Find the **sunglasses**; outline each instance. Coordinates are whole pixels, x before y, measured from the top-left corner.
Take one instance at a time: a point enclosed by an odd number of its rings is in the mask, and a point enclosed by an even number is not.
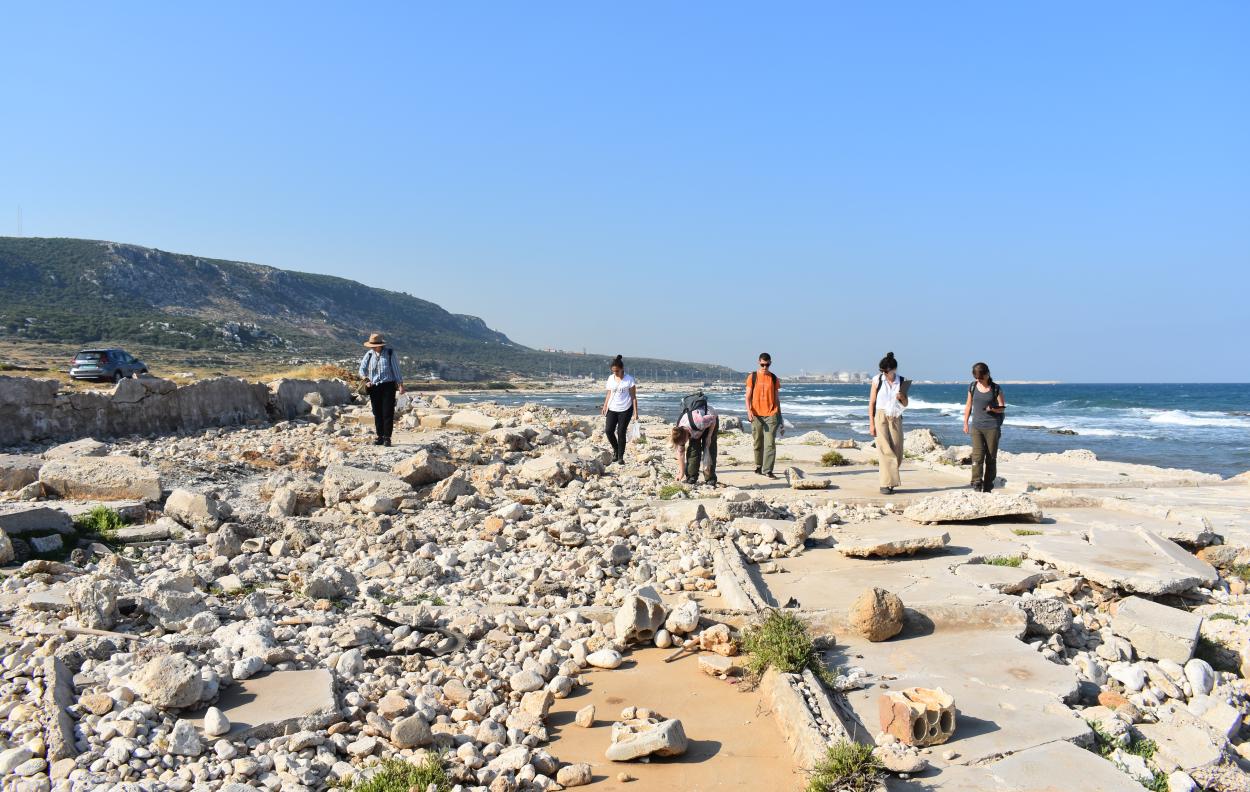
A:
[[[771,363],[767,362],[762,362],[759,364],[762,368],[763,367],[767,368],[771,366]]]

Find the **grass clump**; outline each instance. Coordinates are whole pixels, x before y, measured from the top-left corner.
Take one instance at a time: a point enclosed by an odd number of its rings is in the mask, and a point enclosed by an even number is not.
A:
[[[995,556],[984,559],[983,563],[988,565],[1017,568],[1021,566],[1022,560],[1021,556]]]
[[[877,788],[884,774],[884,768],[872,752],[872,746],[843,740],[829,746],[825,757],[815,767],[806,792],[871,792]]]
[[[441,758],[433,754],[428,754],[419,764],[396,759],[384,759],[381,765],[381,769],[364,779],[358,779],[346,788],[352,792],[408,792],[414,788],[425,792],[432,784],[440,792],[446,792],[452,788]]]
[[[1093,750],[1105,759],[1112,760],[1117,750],[1137,756],[1148,762],[1152,759],[1157,750],[1157,744],[1153,741],[1131,733],[1128,745],[1122,745],[1106,731],[1100,723],[1090,720],[1086,720],[1095,737],[1095,744]],[[1138,779],[1143,787],[1154,792],[1168,792],[1167,775],[1153,770],[1149,782]]]
[[[849,460],[837,450],[830,450],[823,454],[820,460],[823,466],[834,467],[851,465],[853,463]]]
[[[1235,564],[1229,569],[1230,574],[1243,580],[1244,581],[1250,581],[1250,564]]]
[[[1029,536],[1041,535],[1042,531],[1033,529],[1019,528],[1014,528],[1012,531],[1014,535],[1022,537]]]
[[[88,512],[75,518],[74,525],[76,531],[81,535],[97,536],[107,544],[115,544],[117,540],[117,530],[125,526],[126,522],[120,513],[113,509],[103,506],[96,506]]]
[[[794,613],[773,609],[758,623],[743,632],[743,649],[750,657],[746,666],[749,673],[759,676],[771,666],[784,673],[798,673],[809,668],[827,687],[832,685],[833,677],[822,661],[804,624]]]
[[[669,500],[679,495],[683,495],[687,493],[687,488],[678,484],[665,484],[659,488],[659,498],[662,500]]]
[[[1207,621],[1215,621],[1224,620],[1237,621],[1237,617],[1231,614],[1220,612],[1222,613],[1216,613],[1210,614],[1205,617]]]

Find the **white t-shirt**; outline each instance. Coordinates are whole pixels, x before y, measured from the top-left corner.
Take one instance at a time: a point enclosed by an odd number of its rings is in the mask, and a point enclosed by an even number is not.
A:
[[[635,379],[632,375],[626,374],[618,379],[614,373],[608,377],[606,384],[606,390],[611,394],[608,401],[608,409],[615,412],[631,411],[633,407],[633,401],[629,390],[637,385]]]

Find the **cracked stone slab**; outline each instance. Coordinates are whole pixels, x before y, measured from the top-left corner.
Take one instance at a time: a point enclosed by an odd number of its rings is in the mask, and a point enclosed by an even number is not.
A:
[[[966,490],[954,490],[930,495],[913,503],[904,510],[903,515],[907,519],[926,524],[946,522],[964,522],[989,519],[1009,519],[1035,523],[1040,523],[1042,519],[1041,509],[1027,494],[983,493]]]
[[[909,524],[890,517],[884,520],[857,524],[851,530],[834,534],[835,550],[845,556],[860,558],[908,555],[928,551],[941,551],[950,541],[950,534],[944,530]]]
[[[954,570],[956,575],[973,583],[979,587],[1006,594],[1018,594],[1031,590],[1041,583],[1056,578],[1055,573],[1044,570],[999,566],[991,564],[962,564]]]
[[[1182,592],[1200,585],[1212,585],[1217,579],[1216,570],[1210,565],[1198,559],[1173,542],[1144,529],[1115,530],[1093,526],[1088,528],[1085,537],[1057,535],[1030,537],[1026,540],[1029,558],[1050,564],[1067,574],[1082,576],[1103,586],[1152,595]]]
[[[225,737],[233,741],[267,738],[293,731],[324,729],[341,719],[335,697],[333,676],[327,668],[297,671],[278,671],[248,679],[230,686],[221,696],[216,705],[230,721],[232,727]],[[202,732],[204,712],[199,712],[190,720]]]
[[[70,534],[74,531],[71,517],[64,510],[57,508],[50,508],[45,505],[8,505],[0,508],[0,529],[10,536],[22,536],[32,534],[45,534],[52,532],[63,534]]]

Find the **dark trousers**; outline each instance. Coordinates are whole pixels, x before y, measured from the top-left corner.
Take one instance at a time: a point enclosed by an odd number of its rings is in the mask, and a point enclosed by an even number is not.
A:
[[[396,402],[397,382],[383,382],[369,387],[368,392],[375,423],[375,428],[378,439],[389,440],[392,434]]]
[[[717,480],[716,472],[717,444],[717,426],[705,430],[701,437],[689,439],[685,454],[685,475],[687,483],[694,483],[697,479],[702,461],[705,483],[715,484]]]
[[[605,431],[617,461],[623,461],[626,445],[627,429],[632,417],[632,409],[623,411],[606,411]]]
[[[990,490],[997,476],[996,459],[1001,433],[1001,427],[987,428],[980,428],[973,426],[969,430],[972,442],[972,484],[982,484],[985,490]]]

